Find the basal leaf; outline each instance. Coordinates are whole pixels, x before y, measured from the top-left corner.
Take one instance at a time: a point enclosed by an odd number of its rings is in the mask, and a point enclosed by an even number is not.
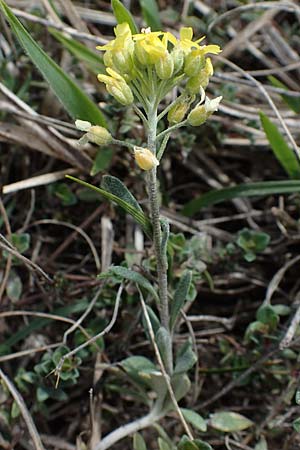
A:
[[[300,164],[297,157],[293,151],[288,145],[285,140],[285,139],[275,124],[271,122],[267,116],[262,112],[260,112],[260,117],[262,125],[266,135],[274,154],[290,178],[300,178]]]
[[[126,22],[127,22],[131,30],[132,34],[136,34],[139,32],[134,20],[131,14],[122,3],[120,0],[111,0],[111,4],[113,9],[114,14],[119,24]]]
[[[296,180],[287,180],[282,181],[271,181],[250,183],[211,191],[196,198],[186,204],[183,209],[182,213],[187,216],[191,216],[199,211],[203,208],[225,201],[231,200],[238,197],[264,196],[278,194],[292,194],[296,192],[300,192],[300,181]]]
[[[144,439],[142,435],[140,433],[136,432],[133,436],[133,450],[147,450],[146,444]]]
[[[176,374],[180,374],[188,372],[194,365],[195,364],[197,360],[197,356],[196,355],[192,349],[192,344],[189,339],[180,347],[176,358],[176,362],[174,372]]]
[[[70,115],[75,119],[82,119],[87,120],[94,124],[106,126],[105,118],[97,106],[79,87],[44,51],[30,35],[25,28],[13,13],[3,0],[0,0],[0,5],[14,33],[33,63],[34,63],[50,86],[53,91]]]
[[[210,420],[210,426],[215,429],[220,431],[227,432],[233,432],[245,430],[253,425],[253,422],[244,416],[240,414],[233,412],[217,412],[219,413],[212,414]]]
[[[200,415],[196,412],[192,410],[184,408],[180,408],[183,415],[186,420],[190,423],[197,429],[203,432],[206,432],[207,428],[207,426],[206,422],[201,415]]]
[[[147,236],[150,238],[152,237],[152,226],[150,221],[140,209],[138,209],[131,204],[119,197],[114,194],[103,189],[92,185],[82,180],[76,178],[72,176],[66,175],[66,178],[70,179],[86,187],[95,191],[105,198],[115,203],[122,208],[136,220],[136,221],[141,227]]]

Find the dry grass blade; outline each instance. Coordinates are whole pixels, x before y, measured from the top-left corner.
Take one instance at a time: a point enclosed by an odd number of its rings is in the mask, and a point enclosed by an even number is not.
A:
[[[27,189],[35,188],[35,187],[47,185],[55,182],[61,179],[64,179],[66,174],[75,174],[79,171],[76,169],[68,169],[60,171],[45,174],[30,178],[10,184],[2,187],[2,194],[8,194],[16,192]]]
[[[4,373],[0,368],[0,376],[2,380],[13,397],[20,410],[25,422],[32,440],[36,450],[46,450],[42,443],[41,439],[32,418],[22,397],[9,378]]]

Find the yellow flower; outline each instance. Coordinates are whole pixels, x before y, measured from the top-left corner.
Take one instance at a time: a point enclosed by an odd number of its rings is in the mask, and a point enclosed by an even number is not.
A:
[[[165,33],[158,31],[160,32],[151,32],[150,29],[145,29],[143,33],[133,35],[133,39],[135,42],[135,54],[139,62],[143,65],[150,65],[154,64],[159,61],[160,58],[164,57],[168,54],[167,47],[167,42],[161,40],[159,36],[161,36]]]
[[[156,157],[149,149],[135,146],[134,149],[134,155],[137,165],[143,170],[150,170],[155,167],[159,165],[159,162]]]
[[[114,30],[115,32],[116,38],[107,44],[103,46],[97,46],[96,48],[100,50],[106,50],[103,59],[106,66],[115,68],[122,73],[130,73],[133,66],[132,57],[134,44],[132,40],[132,36],[131,31],[127,23],[123,23],[116,26]]]

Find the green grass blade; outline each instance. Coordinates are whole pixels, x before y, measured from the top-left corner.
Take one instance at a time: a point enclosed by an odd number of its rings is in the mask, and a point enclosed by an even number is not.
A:
[[[285,181],[275,181],[259,182],[239,185],[218,190],[213,190],[201,196],[194,199],[186,204],[181,212],[187,216],[191,216],[201,210],[202,208],[210,206],[214,204],[240,197],[263,196],[278,194],[292,194],[296,192],[300,192],[300,181],[296,180],[289,180]]]
[[[274,154],[290,178],[300,178],[300,164],[295,154],[291,148],[287,144],[284,138],[280,132],[275,124],[271,122],[267,116],[262,112],[260,112],[260,117],[262,125],[266,135]]]
[[[292,111],[293,111],[298,114],[300,113],[300,97],[295,97],[288,94],[280,94],[282,98]],[[283,89],[288,90],[287,86],[273,76],[269,76],[268,78],[271,83],[275,87]]]
[[[86,182],[69,175],[66,175],[66,178],[70,179],[86,187],[95,191],[105,198],[116,203],[116,204],[122,208],[135,219],[135,220],[141,227],[145,233],[149,238],[152,238],[152,225],[149,219],[145,215],[145,214],[136,208],[132,205],[115,195],[103,189],[97,187]]]
[[[157,0],[139,0],[139,1],[142,11],[143,16],[146,23],[151,29],[153,31],[158,31],[162,29],[162,25],[160,20],[159,11],[156,1]]]
[[[105,118],[97,106],[79,87],[43,50],[30,35],[3,0],[0,0],[0,6],[4,13],[14,33],[33,63],[34,63],[50,86],[53,91],[70,115],[75,119],[81,119],[89,121],[94,124],[106,126]]]
[[[94,52],[84,45],[77,41],[71,38],[67,37],[62,33],[56,30],[50,29],[50,33],[74,56],[80,61],[84,63],[94,74],[105,73],[105,67],[103,61],[103,59],[101,55]]]
[[[131,14],[121,2],[120,0],[111,0],[111,4],[112,6],[113,12],[119,24],[126,22],[127,22],[131,30],[132,34],[137,34],[139,31],[137,26]]]

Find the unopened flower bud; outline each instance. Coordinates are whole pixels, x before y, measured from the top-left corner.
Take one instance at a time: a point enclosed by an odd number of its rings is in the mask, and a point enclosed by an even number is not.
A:
[[[109,131],[105,128],[101,126],[95,125],[93,126],[89,121],[79,120],[81,119],[75,121],[75,127],[81,131],[87,132],[78,140],[79,144],[86,144],[87,142],[91,142],[96,144],[100,146],[108,144],[113,140],[112,136]]]
[[[159,165],[159,162],[155,155],[148,149],[146,148],[134,146],[134,155],[137,165],[143,170],[150,170],[155,167]]]
[[[204,67],[197,76],[194,76],[190,78],[187,82],[186,87],[189,93],[194,94],[198,94],[201,86],[205,90],[209,82],[209,78],[213,75],[213,67],[210,58],[206,58]]]
[[[121,104],[126,106],[132,104],[134,99],[132,92],[130,88],[126,83],[127,82],[121,83],[123,82],[117,83],[119,82],[110,85],[107,85],[107,91]]]
[[[208,97],[206,97],[205,102],[204,104],[196,106],[189,114],[187,119],[189,124],[193,126],[199,126],[203,124],[213,112],[217,111],[220,103],[222,99],[222,96],[221,96],[211,100],[210,101]]]
[[[156,72],[158,77],[163,80],[172,78],[174,67],[174,63],[173,59],[169,53],[167,53],[165,57],[161,58],[156,62],[155,67]]]
[[[179,47],[175,47],[172,52],[171,55],[173,59],[174,63],[174,74],[176,74],[182,69],[184,62],[184,51]]]
[[[112,141],[112,136],[109,131],[105,128],[100,126],[92,126],[88,129],[87,133],[88,141],[94,143],[100,146],[108,144]]]
[[[181,122],[184,118],[189,108],[192,101],[194,101],[195,97],[194,96],[192,97],[185,97],[180,101],[179,101],[169,110],[167,118],[168,118],[169,123],[174,124]]]
[[[193,50],[186,56],[185,60],[184,69],[185,74],[190,77],[196,77],[200,70],[204,68],[205,64],[205,59],[203,55],[199,54],[199,50]]]
[[[133,102],[134,98],[131,90],[123,76],[122,76],[117,72],[111,68],[107,68],[106,71],[110,76],[103,74],[98,74],[97,78],[100,82],[104,82],[106,86],[107,91],[119,102],[124,105],[129,105]]]

